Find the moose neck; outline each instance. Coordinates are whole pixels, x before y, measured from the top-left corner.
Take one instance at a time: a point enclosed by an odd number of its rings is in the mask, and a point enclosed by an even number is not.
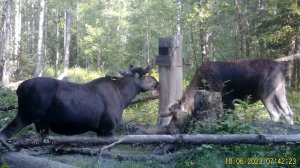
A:
[[[188,87],[186,89],[182,97],[181,102],[181,110],[187,112],[192,111],[194,108],[194,100],[195,94],[199,88],[199,84],[201,80],[199,78],[195,77],[197,75],[195,75]]]
[[[186,112],[191,111],[189,110],[193,110],[194,104],[194,97],[196,92],[196,88],[194,87],[188,87],[184,93],[182,98],[181,101],[181,109]]]
[[[123,88],[122,93],[121,92],[123,102],[122,103],[124,108],[128,106],[135,97],[135,96],[141,92],[141,91],[140,87],[136,84],[133,78],[127,77],[122,78],[124,79],[120,79],[122,80],[121,84]]]

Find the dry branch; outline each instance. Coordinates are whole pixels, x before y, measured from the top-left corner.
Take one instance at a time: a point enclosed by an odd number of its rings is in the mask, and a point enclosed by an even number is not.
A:
[[[3,138],[0,138],[0,144],[1,142],[0,146],[2,144],[7,150],[13,152],[11,151],[15,151],[15,149],[8,144]]]
[[[29,168],[27,167],[34,168],[39,168],[43,167],[52,168],[74,168],[74,166],[73,166],[59,162],[44,158],[40,158],[32,156],[18,152],[8,152],[1,155],[1,164],[7,164],[11,167],[9,168]]]
[[[176,135],[128,135],[117,137],[109,137],[105,138],[97,137],[90,137],[68,136],[49,136],[44,139],[40,138],[22,140],[20,141],[14,142],[15,147],[25,147],[45,145],[54,144],[59,145],[63,144],[65,145],[69,144],[96,145],[105,145],[114,143],[122,140],[119,144],[160,144],[164,143],[169,144],[268,144],[270,143],[279,144],[300,143],[300,134],[285,135],[265,134],[229,134],[225,135],[207,134],[197,134],[193,135],[185,134],[178,134]]]
[[[275,60],[279,62],[290,61],[295,59],[299,59],[300,61],[300,53],[296,53],[298,54],[293,54],[288,56],[284,56],[280,58],[276,59]]]
[[[132,100],[130,104],[133,105],[131,104],[135,104],[148,101],[155,100],[159,98],[159,92],[156,92],[152,95],[151,95],[144,97],[136,97],[136,98]]]

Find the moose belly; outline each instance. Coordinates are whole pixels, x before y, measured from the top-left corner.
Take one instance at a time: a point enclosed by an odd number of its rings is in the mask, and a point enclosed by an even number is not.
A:
[[[59,134],[66,135],[74,135],[84,133],[89,131],[93,131],[96,132],[96,128],[94,128],[88,125],[85,125],[77,123],[70,123],[66,122],[68,123],[62,123],[54,124],[50,125],[50,127],[51,131],[52,131]]]
[[[96,132],[99,126],[99,124],[100,116],[96,114],[96,115],[91,114],[93,113],[80,113],[82,114],[76,113],[61,113],[61,115],[49,117],[48,119],[49,127],[52,131],[59,134],[68,135],[73,135],[87,132],[88,131],[94,131]]]

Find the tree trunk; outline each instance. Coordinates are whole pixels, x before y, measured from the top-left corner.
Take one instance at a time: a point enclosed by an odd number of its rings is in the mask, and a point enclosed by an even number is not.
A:
[[[291,83],[292,89],[296,90],[296,91],[300,89],[299,87],[300,83],[300,77],[299,70],[300,72],[299,68],[300,70],[299,64],[300,66],[300,60],[296,60],[298,59],[294,60],[293,59],[292,65],[293,63],[293,68],[291,74],[292,72],[291,79]],[[296,37],[295,39],[295,43],[294,52],[296,54],[300,52],[300,37]]]
[[[300,60],[296,60],[296,63],[298,64],[295,65],[297,69],[296,72],[297,76],[296,77],[297,80],[296,85],[296,90],[299,91],[300,89]]]
[[[29,53],[35,53],[36,51],[36,25],[35,27],[36,23],[35,13],[36,9],[34,1],[31,6],[32,13],[31,17],[32,19],[31,26],[31,30],[30,34],[31,32],[30,44],[31,44],[29,48]]]
[[[176,0],[177,6],[177,16],[176,25],[176,29],[177,35],[180,35],[181,33],[181,24],[180,23],[181,19],[181,15],[182,5],[181,0]]]
[[[15,16],[14,33],[14,47],[13,58],[14,70],[16,70],[18,68],[19,64],[20,50],[21,34],[22,20],[21,9],[22,1],[20,0],[15,0]]]
[[[59,23],[60,19],[59,14],[59,9],[57,6],[56,13],[57,11],[56,16],[56,50],[55,65],[55,76],[56,78],[58,74],[59,64],[60,48],[60,34]]]
[[[1,40],[2,42],[1,47],[2,57],[0,69],[1,75],[1,79],[4,85],[9,83],[10,73],[9,67],[10,55],[11,55],[10,50],[10,43],[11,25],[11,6],[12,0],[6,0],[4,5],[3,8],[3,15],[2,34]]]
[[[39,77],[43,75],[44,71],[43,67],[45,59],[44,57],[45,57],[43,48],[44,42],[44,30],[45,10],[46,0],[40,0],[40,5],[39,22],[38,39],[37,50],[36,61],[36,65],[35,70],[34,77]]]
[[[63,73],[57,78],[59,79],[63,79],[68,76],[69,62],[70,43],[71,35],[71,4],[68,4],[68,5],[65,12],[65,20],[64,37],[64,66]]]
[[[191,59],[195,59],[193,61],[193,65],[197,68],[198,68],[197,53],[195,44],[194,35],[193,26],[193,22],[190,22],[190,33],[191,43],[191,47],[193,52],[192,53],[193,55]]]
[[[200,33],[200,43],[201,53],[202,63],[209,61],[209,57],[208,52],[209,54],[208,47],[209,42],[208,44],[209,37],[208,32],[206,30],[202,30]]]
[[[244,32],[243,15],[240,2],[241,1],[235,0],[236,7],[237,7],[238,14],[237,18],[238,16],[238,33],[236,34],[239,34],[239,50],[237,54],[237,58],[241,58],[244,57],[244,36],[245,36]]]
[[[43,44],[43,62],[42,66],[43,72],[43,74],[46,69],[47,63],[47,44],[48,38],[47,40],[48,35],[47,37],[48,23],[48,16],[46,8],[45,7],[44,27],[44,31],[43,35],[44,33],[43,37],[44,35],[43,39],[44,37]]]
[[[251,53],[250,47],[251,43],[250,30],[250,23],[249,19],[250,11],[250,1],[248,0],[244,0],[245,11],[244,12],[244,20],[245,24],[244,22],[245,32],[245,53],[246,59],[250,57],[250,51]]]

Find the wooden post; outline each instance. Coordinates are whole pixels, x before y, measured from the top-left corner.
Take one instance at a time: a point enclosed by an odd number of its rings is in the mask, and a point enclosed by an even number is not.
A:
[[[174,103],[181,98],[182,92],[183,79],[182,74],[182,35],[174,35],[176,36],[164,37],[159,38],[159,55],[156,59],[156,63],[159,67],[160,98],[159,101],[159,114],[157,124],[160,126],[166,126],[169,124],[171,117],[165,117],[163,118],[159,115],[169,113],[168,109],[170,105]]]

